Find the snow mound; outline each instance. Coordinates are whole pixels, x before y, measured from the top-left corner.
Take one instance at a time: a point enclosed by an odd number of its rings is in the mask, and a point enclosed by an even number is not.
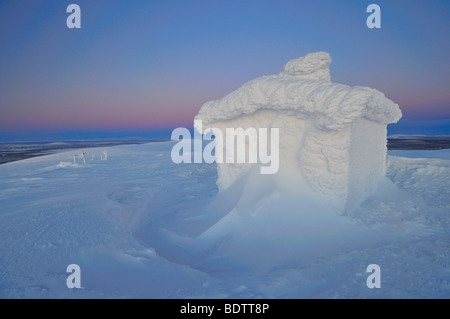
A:
[[[59,162],[57,165],[58,168],[73,168],[80,167],[80,165],[71,163],[72,162]]]

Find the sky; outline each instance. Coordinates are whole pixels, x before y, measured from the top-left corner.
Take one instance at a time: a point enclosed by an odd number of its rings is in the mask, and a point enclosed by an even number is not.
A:
[[[224,1],[78,0],[0,0],[0,135],[21,134],[25,132],[103,130],[107,131],[150,130],[182,126],[191,127],[195,115],[204,102],[220,98],[250,80],[263,75],[278,74],[287,61],[314,51],[328,51],[332,57],[331,78],[333,82],[377,88],[401,107],[406,125],[397,127],[396,133],[417,133],[414,128],[423,128],[420,121],[440,121],[439,134],[450,134],[450,40],[450,0],[381,1],[377,0],[255,1]],[[81,29],[70,29],[66,27],[67,5],[77,3],[81,9]],[[381,29],[368,29],[366,8],[372,2],[381,7]],[[436,134],[431,123],[429,134]]]

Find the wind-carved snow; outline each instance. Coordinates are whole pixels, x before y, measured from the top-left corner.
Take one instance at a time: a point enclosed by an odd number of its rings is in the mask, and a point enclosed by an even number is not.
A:
[[[375,189],[379,179],[385,175],[386,139],[386,125],[397,122],[401,117],[401,112],[397,104],[386,98],[384,94],[374,89],[357,86],[353,87],[330,82],[329,66],[332,58],[325,52],[315,52],[288,62],[280,74],[261,77],[246,83],[242,87],[220,99],[208,102],[203,105],[195,119],[202,120],[203,128],[217,128],[223,131],[227,128],[276,127],[280,129],[280,167],[291,170],[299,170],[308,185],[317,192],[331,197],[341,209],[351,211]],[[226,189],[250,169],[251,165],[224,164],[217,165],[219,174],[217,184],[221,190]]]

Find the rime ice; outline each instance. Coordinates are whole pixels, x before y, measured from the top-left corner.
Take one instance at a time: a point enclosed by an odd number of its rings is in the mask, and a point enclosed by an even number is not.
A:
[[[351,210],[366,198],[375,188],[380,178],[385,175],[386,141],[387,125],[398,121],[401,117],[401,112],[397,104],[386,98],[384,94],[374,89],[357,86],[353,87],[330,82],[329,66],[332,58],[325,52],[315,52],[288,62],[280,74],[261,77],[246,83],[242,87],[220,99],[208,102],[203,105],[195,119],[202,120],[204,127],[216,127],[223,131],[227,128],[280,128],[280,169],[299,171],[307,185],[316,192],[330,196],[342,209]],[[218,165],[218,185],[221,190],[226,189],[249,170],[252,164],[232,164],[224,163]]]

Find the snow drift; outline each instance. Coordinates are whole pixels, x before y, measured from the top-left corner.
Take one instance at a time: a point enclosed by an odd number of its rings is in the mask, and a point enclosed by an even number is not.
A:
[[[332,60],[327,52],[315,52],[288,62],[280,74],[261,77],[246,83],[242,87],[220,99],[208,102],[203,105],[195,119],[202,121],[203,128],[224,131],[228,128],[279,128],[280,136],[280,170],[293,172],[286,175],[299,176],[295,172],[299,172],[302,179],[311,189],[332,199],[341,210],[351,211],[375,189],[380,178],[385,175],[386,145],[386,128],[388,124],[397,122],[401,117],[401,112],[397,104],[386,98],[383,93],[371,88],[357,86],[353,87],[330,82],[329,66]],[[247,173],[254,164],[241,164],[219,163],[218,168],[218,177],[217,184],[220,190],[226,189]],[[280,178],[269,176],[266,179],[276,179],[277,183],[284,183]],[[222,149],[224,145],[218,140],[216,147]]]

